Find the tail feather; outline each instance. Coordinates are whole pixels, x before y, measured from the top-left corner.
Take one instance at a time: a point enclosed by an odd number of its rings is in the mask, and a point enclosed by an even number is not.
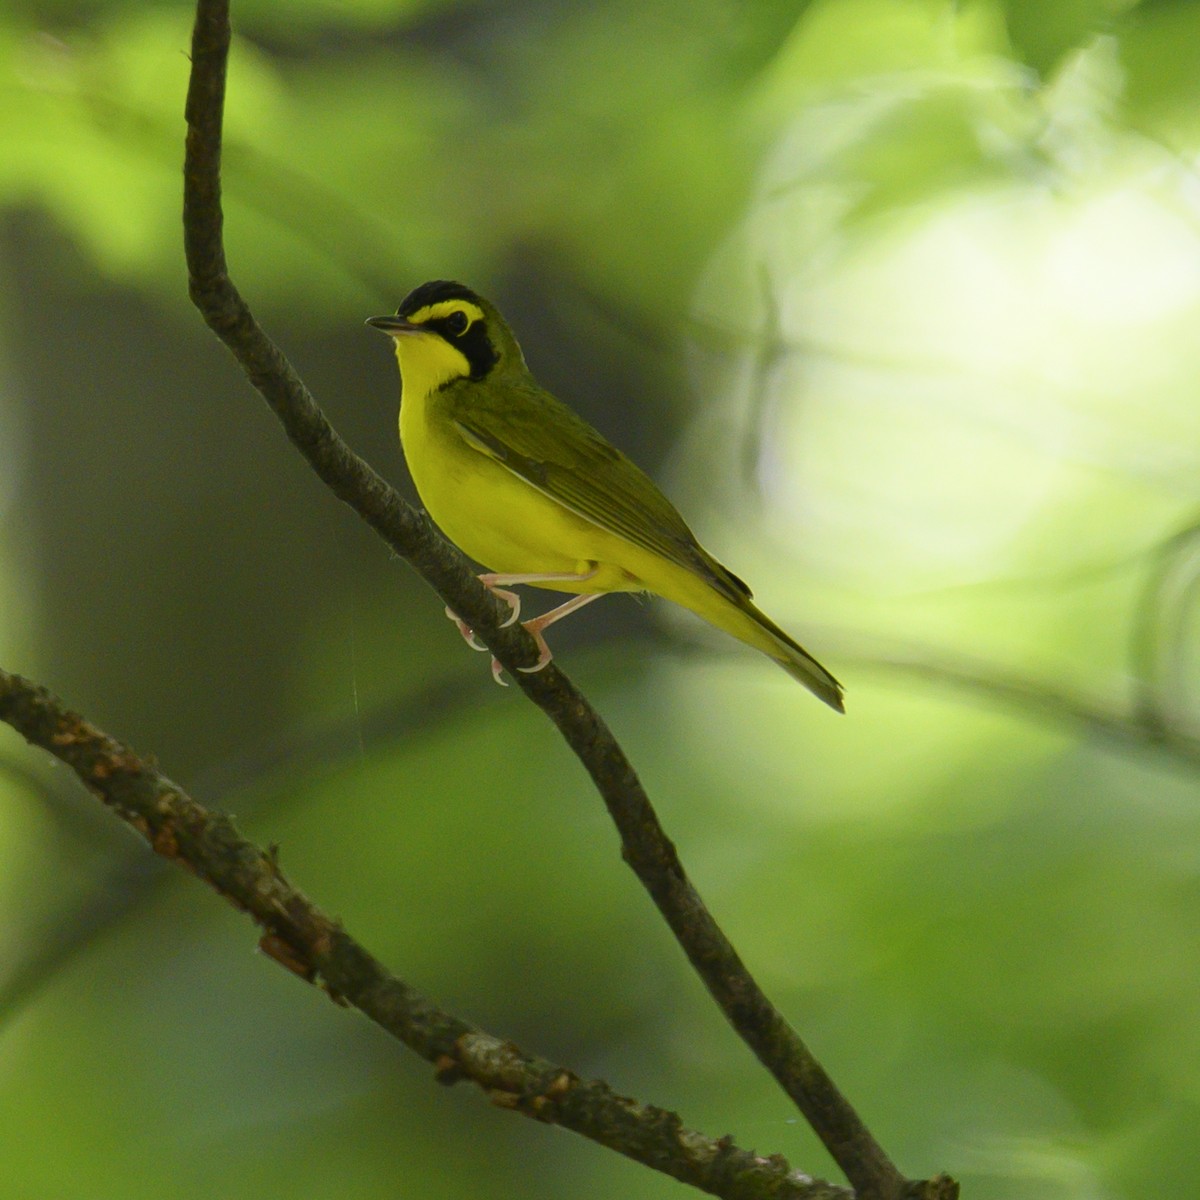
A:
[[[801,648],[795,645],[787,657],[772,657],[788,674],[801,683],[820,699],[840,714],[845,712],[843,689],[839,681],[816,660]]]
[[[770,657],[790,675],[838,713],[844,712],[843,689],[836,678],[754,605],[747,586],[700,547],[694,546],[699,566],[688,570],[660,559],[648,559],[651,569],[640,576],[646,588],[689,609],[711,624]]]
[[[770,645],[764,645],[761,636],[753,640],[745,638],[751,644],[756,644],[789,674],[838,713],[845,713],[842,684],[803,648],[751,603],[747,601],[742,610],[769,639]]]

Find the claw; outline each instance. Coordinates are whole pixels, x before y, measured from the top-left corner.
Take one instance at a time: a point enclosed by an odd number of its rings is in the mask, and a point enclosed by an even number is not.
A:
[[[511,610],[509,617],[501,623],[500,628],[507,628],[518,620],[521,608],[521,598],[518,593],[493,586],[489,586],[489,590],[498,598],[508,603]]]
[[[547,644],[535,620],[525,623],[524,627],[532,636],[539,649],[539,657],[536,663],[530,666],[517,668],[521,673],[532,674],[543,670],[553,657],[550,649]]]
[[[478,641],[472,628],[448,607],[444,610],[447,618],[455,623],[462,637],[473,650],[482,652],[487,650],[487,647]]]
[[[480,582],[490,591],[509,605],[511,611],[508,619],[501,623],[501,628],[509,627],[519,619],[522,600],[518,594],[497,585],[504,583],[534,583],[545,584],[557,581],[576,583],[591,578],[599,568],[594,567],[586,573],[505,575],[497,574],[486,574],[479,576]],[[516,668],[522,673],[531,674],[543,670],[553,657],[541,630],[594,599],[601,593],[582,593],[547,613],[522,624],[533,638],[539,650],[538,660],[532,666]],[[455,623],[464,639],[475,650],[484,651],[488,648],[479,642],[472,628],[448,607],[444,610],[447,617]],[[501,686],[510,686],[502,677],[504,666],[493,656],[491,664],[492,678]]]
[[[536,663],[530,666],[517,668],[521,673],[530,674],[541,671],[552,659],[553,655],[542,634],[537,619],[524,623],[524,628],[530,633],[539,649],[539,657]],[[499,660],[493,657],[491,667],[493,680],[501,686],[508,687],[508,683],[502,678],[503,667]]]

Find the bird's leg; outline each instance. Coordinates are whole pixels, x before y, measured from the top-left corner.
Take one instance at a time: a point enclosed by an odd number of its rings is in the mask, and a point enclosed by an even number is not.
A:
[[[508,627],[518,619],[522,600],[518,594],[498,586],[501,583],[527,582],[540,576],[505,576],[489,573],[480,575],[479,579],[483,586],[499,598],[508,603],[511,611],[509,617],[501,623],[501,628]],[[486,651],[487,647],[478,641],[472,628],[447,606],[444,611],[447,618],[454,622],[463,638],[472,649],[478,651]]]
[[[519,618],[522,598],[518,594],[499,585],[539,584],[559,582],[582,582],[596,575],[597,567],[589,571],[584,573],[484,573],[478,577],[483,586],[509,605],[511,611],[507,619],[501,623],[501,628],[509,627]],[[526,624],[538,643],[541,654],[538,663],[527,671],[541,670],[550,660],[551,655],[539,631],[553,621],[545,618],[559,619],[554,614],[564,616],[581,604],[576,599]],[[472,628],[447,606],[444,611],[446,616],[455,623],[464,639],[473,650],[485,652],[488,648],[479,642]],[[508,686],[498,677],[502,668],[493,657],[492,668],[493,676],[501,686]],[[591,593],[589,599],[601,593]]]
[[[532,666],[516,668],[522,673],[531,674],[542,670],[552,660],[552,653],[545,640],[542,630],[605,593],[600,592],[579,594],[543,615],[523,623],[523,627],[530,633],[539,649],[539,659]],[[508,686],[501,677],[503,668],[498,659],[493,656],[492,665],[493,680],[502,686]]]
[[[535,673],[543,669],[553,657],[541,631],[604,594],[600,592],[579,594],[548,612],[524,623],[524,628],[530,633],[539,649],[539,659],[533,666],[517,668],[523,673]]]

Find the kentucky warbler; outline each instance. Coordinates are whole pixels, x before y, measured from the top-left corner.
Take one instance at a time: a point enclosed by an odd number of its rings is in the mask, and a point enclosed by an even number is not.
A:
[[[400,437],[415,485],[432,518],[455,544],[490,570],[480,580],[510,603],[516,621],[520,599],[502,585],[531,584],[577,595],[551,611],[524,624],[542,650],[538,663],[525,671],[540,670],[552,657],[541,631],[601,594],[616,591],[648,591],[672,600],[773,659],[832,708],[843,712],[842,689],[836,679],[752,604],[750,589],[701,547],[680,515],[646,474],[591,427],[535,382],[512,332],[494,306],[458,282],[431,281],[409,293],[394,316],[371,317],[368,323],[393,337],[402,379]],[[460,621],[460,631],[474,644],[471,631]]]

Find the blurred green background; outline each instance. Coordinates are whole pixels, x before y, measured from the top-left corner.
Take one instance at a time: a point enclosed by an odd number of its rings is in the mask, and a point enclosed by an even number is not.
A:
[[[743,954],[908,1175],[951,1171],[975,1200],[1188,1195],[1200,1170],[1200,809],[1195,598],[1200,571],[1200,3],[613,0],[573,3],[236,2],[225,172],[229,261],[240,287],[350,443],[411,495],[394,436],[398,382],[388,344],[361,323],[430,277],[462,278],[501,304],[539,377],[656,475],[707,544],[847,686],[848,716],[839,720],[768,662],[658,604],[611,597],[555,631],[557,656],[622,738],[703,893]],[[180,171],[190,14],[186,3],[10,3],[0,10],[0,662],[40,680],[279,852],[286,872],[405,979],[489,1030],[816,1174],[834,1171],[790,1106],[716,1014],[627,869],[599,801],[545,719],[466,651],[431,592],[318,484],[187,300],[180,239]],[[427,1066],[255,953],[251,926],[181,873],[168,871],[57,768],[6,731],[0,738],[0,1189],[16,1199],[682,1196],[684,1189],[576,1138],[494,1111],[468,1088],[436,1088]]]

